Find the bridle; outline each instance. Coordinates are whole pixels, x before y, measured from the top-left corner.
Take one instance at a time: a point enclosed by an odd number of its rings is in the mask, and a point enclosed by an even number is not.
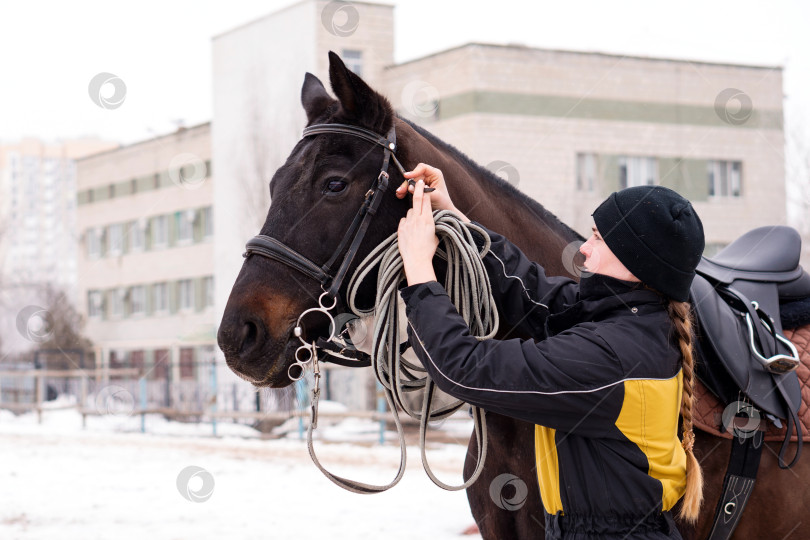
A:
[[[335,345],[335,322],[329,311],[336,306],[339,290],[366,234],[372,219],[379,208],[389,184],[389,164],[391,159],[402,174],[406,172],[396,156],[396,131],[393,125],[385,137],[365,128],[344,124],[314,124],[303,129],[302,138],[323,134],[342,134],[355,136],[383,148],[384,154],[380,171],[372,185],[365,194],[364,201],[334,252],[326,263],[319,265],[277,239],[264,235],[258,235],[247,242],[243,257],[247,258],[255,254],[280,262],[318,281],[323,292],[318,299],[319,307],[307,309],[299,315],[294,332],[303,345],[295,351],[295,362],[288,369],[288,375],[293,381],[304,377],[304,368],[317,354],[317,348],[322,348],[333,357],[331,361],[339,364],[363,367],[370,365],[370,357],[362,352]],[[303,339],[301,322],[305,315],[318,311],[330,320],[330,334],[328,338],[319,338],[316,342],[308,343]],[[348,245],[347,250],[336,271],[331,270]],[[292,374],[293,367],[299,367],[300,373]],[[299,358],[303,350],[309,357]],[[331,298],[331,305],[326,305],[326,299]]]
[[[427,378],[418,381],[409,370],[415,367],[401,360],[401,354],[410,345],[408,340],[399,345],[399,355],[391,347],[400,340],[398,329],[388,338],[382,339],[375,333],[378,329],[375,321],[374,353],[375,361],[368,355],[356,350],[347,353],[346,347],[336,351],[335,320],[329,312],[337,305],[338,292],[357,253],[373,217],[379,208],[389,183],[388,167],[392,159],[403,176],[406,172],[396,157],[396,134],[393,125],[385,138],[364,128],[342,124],[316,124],[303,130],[303,137],[332,133],[356,136],[383,148],[384,156],[380,171],[372,185],[365,194],[363,202],[354,219],[329,260],[320,266],[278,240],[265,235],[257,235],[246,244],[245,259],[255,254],[280,262],[318,281],[323,292],[318,299],[318,307],[307,309],[299,315],[294,332],[302,344],[295,352],[295,362],[288,367],[288,378],[298,381],[304,377],[306,366],[312,362],[314,380],[311,402],[311,417],[307,435],[307,446],[314,463],[331,481],[344,488],[357,493],[376,493],[385,491],[400,481],[405,471],[406,451],[404,431],[398,416],[396,398],[407,413],[420,421],[420,443],[423,465],[430,478],[441,487],[452,490],[465,488],[478,479],[486,460],[487,438],[483,409],[471,408],[478,448],[477,464],[470,478],[461,486],[448,486],[435,477],[428,466],[424,448],[427,423],[432,419],[444,419],[462,406],[461,402],[436,410],[432,407],[435,384]],[[399,470],[394,480],[385,486],[380,486],[354,481],[334,475],[325,469],[316,457],[313,445],[313,430],[317,427],[320,375],[318,352],[319,347],[328,354],[331,362],[354,367],[374,365],[379,385],[387,380],[388,386],[383,384],[383,393],[394,418],[399,438],[401,456]],[[330,320],[330,336],[308,343],[303,338],[302,320],[308,313],[320,312]],[[390,385],[396,386],[397,396],[406,386],[414,389],[424,387],[425,391],[421,413],[416,416],[395,395]],[[396,314],[396,287],[386,286],[388,300],[381,301],[378,294],[377,301],[386,306],[382,311]],[[381,248],[395,249],[389,238],[374,250],[360,266],[380,264],[375,255]],[[382,365],[377,348],[379,343],[384,343],[391,365]],[[365,270],[356,274],[349,285],[352,290],[363,278]],[[398,324],[383,316],[381,328],[397,328]],[[336,271],[331,270],[345,249],[346,251]],[[396,378],[403,371],[408,381],[403,383]],[[494,325],[491,336],[497,331],[497,310]],[[482,265],[478,269],[483,273],[488,287],[488,280]],[[355,310],[353,295],[349,301],[351,309]],[[397,280],[398,276],[385,272],[390,279]],[[495,305],[490,293],[488,305]],[[294,367],[298,367],[299,373],[291,372]]]

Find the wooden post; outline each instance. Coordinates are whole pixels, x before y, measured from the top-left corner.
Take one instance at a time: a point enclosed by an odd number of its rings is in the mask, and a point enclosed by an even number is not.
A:
[[[141,408],[141,433],[145,433],[145,412],[147,405],[147,383],[146,378],[147,377],[143,376],[138,379],[139,381],[140,406]]]
[[[35,373],[35,380],[36,406],[38,417],[38,423],[41,424],[42,422],[42,407],[44,392],[44,376],[40,373]]]
[[[85,411],[87,407],[87,395],[88,375],[80,375],[80,406],[82,413],[82,425],[83,429],[86,429],[86,422],[87,416]]]

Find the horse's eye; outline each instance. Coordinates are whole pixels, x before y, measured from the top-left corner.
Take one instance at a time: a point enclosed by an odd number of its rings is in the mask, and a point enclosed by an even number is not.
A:
[[[342,192],[346,188],[347,184],[344,180],[338,179],[331,179],[327,182],[326,191],[330,193],[337,193]]]

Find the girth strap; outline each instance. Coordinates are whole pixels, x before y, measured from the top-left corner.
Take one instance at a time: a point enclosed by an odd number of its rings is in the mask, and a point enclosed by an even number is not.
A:
[[[715,511],[714,524],[707,540],[726,540],[730,538],[737,526],[754,487],[763,448],[763,431],[758,430],[751,433],[745,433],[746,437],[735,436],[732,440],[731,456],[724,480],[722,493]]]

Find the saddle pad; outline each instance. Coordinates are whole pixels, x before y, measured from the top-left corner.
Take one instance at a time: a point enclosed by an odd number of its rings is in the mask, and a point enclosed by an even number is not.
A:
[[[802,401],[799,412],[799,421],[803,434],[804,440],[810,440],[810,324],[796,329],[784,330],[784,334],[796,347],[800,353],[801,364],[797,367],[796,371],[801,389]],[[699,380],[695,378],[695,394],[696,402],[693,408],[693,422],[695,427],[701,430],[723,438],[731,439],[733,434],[721,431],[722,415],[725,405],[718,400]],[[772,422],[768,421],[765,436],[765,441],[784,441],[786,426],[784,420],[782,429],[777,428]],[[797,439],[795,432],[791,437],[790,441],[796,443]]]

